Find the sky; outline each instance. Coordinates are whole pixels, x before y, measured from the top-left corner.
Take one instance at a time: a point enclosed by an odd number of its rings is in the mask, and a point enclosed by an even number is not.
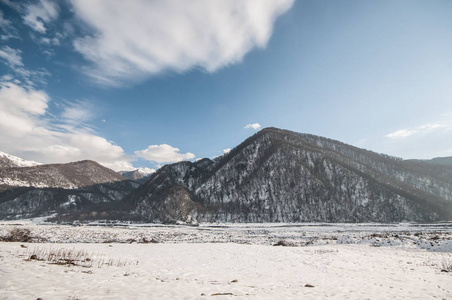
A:
[[[323,136],[373,151],[407,159],[452,156],[452,0],[389,0],[373,1],[351,0],[192,0],[128,0],[40,0],[26,1],[0,0],[0,151],[26,159],[46,163],[60,163],[91,159],[117,171],[141,168],[149,172],[169,163],[222,155],[262,128],[274,127]]]

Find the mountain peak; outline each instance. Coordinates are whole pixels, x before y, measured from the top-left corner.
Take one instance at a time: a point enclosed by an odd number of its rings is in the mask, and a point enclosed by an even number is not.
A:
[[[452,182],[445,172],[440,174],[402,160],[355,147],[328,138],[269,127],[256,133],[218,159],[198,165],[190,162],[183,162],[164,166],[151,176],[148,182],[126,199],[127,203],[136,205],[134,212],[147,221],[163,220],[167,217],[158,213],[171,210],[173,221],[189,219],[195,217],[198,221],[217,222],[308,222],[316,221],[329,222],[363,222],[426,221],[452,218]],[[170,193],[175,186],[184,187],[184,194]]]
[[[40,165],[42,164],[34,161],[32,161],[26,160],[0,151],[0,168],[22,167],[27,167]]]

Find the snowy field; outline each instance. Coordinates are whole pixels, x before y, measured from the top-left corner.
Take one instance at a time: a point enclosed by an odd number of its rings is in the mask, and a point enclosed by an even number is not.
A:
[[[45,224],[35,221],[10,221],[0,223],[0,237],[6,238],[14,229],[29,229],[32,242],[0,242],[0,299],[206,299],[210,298],[231,299],[452,299],[452,271],[452,257],[452,223],[430,224],[203,224],[197,227],[142,225],[106,226],[100,223],[89,226],[66,226]]]

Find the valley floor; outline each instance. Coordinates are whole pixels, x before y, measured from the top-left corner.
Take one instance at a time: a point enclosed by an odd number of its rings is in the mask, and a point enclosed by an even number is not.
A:
[[[0,223],[0,236],[5,236],[15,228],[29,229],[33,237],[41,239],[40,243],[0,242],[0,299],[210,299],[358,299],[452,299],[452,273],[441,270],[452,268],[452,233],[448,223],[443,226],[431,225],[380,225],[376,224],[358,225],[342,224],[290,225],[260,224],[236,225],[202,225],[198,227],[173,226],[129,227],[106,227],[41,225]],[[66,260],[56,260],[50,253],[61,256],[66,249]],[[277,247],[273,244],[287,245]]]

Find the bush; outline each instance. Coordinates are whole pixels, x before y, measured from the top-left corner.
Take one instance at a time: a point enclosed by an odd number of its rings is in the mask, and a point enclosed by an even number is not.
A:
[[[452,272],[452,260],[444,260],[442,264],[442,270],[440,271],[445,272]]]
[[[272,246],[291,246],[287,241],[283,240],[280,240],[275,244]]]
[[[30,242],[34,239],[31,235],[31,231],[29,229],[23,228],[15,228],[10,231],[6,236],[2,238],[3,241],[8,242]]]

